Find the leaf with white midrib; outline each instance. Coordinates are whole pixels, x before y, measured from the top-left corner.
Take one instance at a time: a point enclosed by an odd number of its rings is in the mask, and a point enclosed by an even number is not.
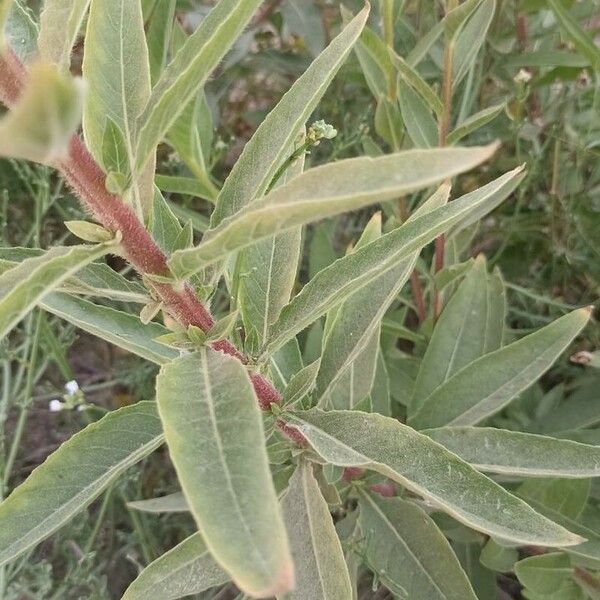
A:
[[[267,596],[288,591],[293,581],[292,565],[285,532],[268,464],[261,416],[253,389],[245,367],[234,357],[203,348],[197,353],[184,355],[163,366],[157,380],[157,402],[171,456],[186,500],[208,547],[219,564],[230,574],[237,585],[248,593]]]
[[[341,544],[338,538],[328,506],[322,495],[310,464],[302,460],[291,477],[288,488],[282,500],[282,508],[291,546],[296,572],[296,590],[285,596],[286,600],[348,600],[351,596],[350,580]]]
[[[583,308],[570,313],[539,330],[511,344],[475,360],[438,387],[425,400],[408,423],[419,429],[438,427],[445,425],[474,425],[486,417],[497,412],[547,371],[558,357],[586,325],[590,317],[591,309]]]
[[[153,402],[140,402],[132,406],[113,411],[73,436],[32,472],[25,482],[15,489],[0,505],[0,565],[10,561],[53,533],[78,512],[87,506],[121,474],[129,467],[143,458],[159,446],[163,440],[161,425]]]
[[[514,541],[521,544],[533,544],[549,546],[575,545],[584,540],[540,515],[525,503],[426,436],[392,418],[353,411],[324,411],[313,409],[304,412],[286,413],[285,418],[287,424],[300,432],[318,455],[326,461],[338,466],[370,468],[394,480],[421,496],[469,527],[495,537]]]
[[[323,314],[366,285],[396,266],[399,261],[414,253],[475,210],[484,210],[488,206],[494,206],[514,189],[523,177],[522,168],[517,168],[476,191],[459,198],[388,233],[364,247],[339,259],[318,273],[282,311],[279,318],[272,326],[266,351],[273,352]]]
[[[447,600],[476,600],[475,594],[450,545],[429,515],[414,503],[397,498],[385,499],[366,492],[363,488],[358,488],[361,528],[366,546],[364,550],[367,562],[390,590],[400,592],[399,587],[404,589],[407,597]]]
[[[279,167],[287,157],[286,153],[293,143],[295,137],[315,108],[336,73],[346,58],[362,29],[369,13],[368,8],[364,8],[352,21],[313,62],[263,120],[239,157],[226,180],[217,200],[216,206],[211,216],[211,227],[215,227],[225,218],[233,215],[265,191]]]

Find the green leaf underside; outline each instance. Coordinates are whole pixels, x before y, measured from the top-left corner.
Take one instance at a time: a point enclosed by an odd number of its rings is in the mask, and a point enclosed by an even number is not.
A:
[[[423,433],[481,471],[529,477],[585,478],[600,476],[600,447],[571,441],[527,433],[483,427],[444,427],[422,431]]]
[[[210,588],[226,583],[230,578],[216,562],[211,555],[199,533],[195,533],[151,563],[146,567],[128,588],[124,594],[121,600],[148,600],[152,598],[163,600],[174,600],[193,594],[197,594]]]
[[[404,259],[420,249],[454,224],[459,222],[475,210],[485,211],[486,206],[494,207],[514,189],[523,177],[521,168],[504,175],[487,185],[448,204],[403,225],[362,248],[339,259],[318,273],[282,311],[278,321],[273,325],[266,351],[272,352],[315,320],[347,297],[397,265],[400,260]]]
[[[445,425],[474,425],[486,417],[498,411],[539,378],[553,363],[585,326],[590,317],[590,309],[579,309],[564,316],[534,333],[474,361],[433,391],[423,402],[422,406],[409,421],[410,426],[420,429],[438,427]]]
[[[296,589],[284,597],[290,600],[348,600],[352,596],[348,572],[341,546],[327,504],[322,495],[309,463],[302,461],[291,476],[288,488],[282,500],[282,509],[289,537],[296,574]]]
[[[222,220],[235,214],[259,196],[264,193],[279,167],[287,157],[286,153],[292,144],[295,137],[312,113],[360,34],[369,13],[368,9],[364,9],[330,44],[298,79],[275,107],[270,111],[245,147],[224,184],[211,217],[211,227],[216,227]]]
[[[163,366],[157,380],[157,402],[171,456],[190,509],[213,556],[230,574],[237,585],[248,593],[266,596],[288,591],[293,583],[293,569],[284,528],[270,474],[264,441],[262,419],[253,390],[245,368],[238,360],[222,353],[204,349],[194,354],[185,355]]]
[[[302,433],[314,450],[325,460],[335,465],[362,467],[373,469],[407,487],[469,527],[495,537],[523,544],[538,544],[544,546],[564,546],[580,543],[582,539],[537,513],[525,503],[436,443],[397,420],[379,415],[348,411],[323,411],[313,409],[306,412],[286,415],[287,423]]]
[[[59,528],[78,512],[85,508],[128,468],[149,454],[163,442],[162,428],[154,402],[140,402],[134,405],[113,411],[73,436],[32,472],[25,482],[16,488],[0,506],[0,521],[4,524],[0,530],[0,565],[8,562],[34,546]]]
[[[446,539],[430,517],[417,505],[399,498],[385,499],[359,489],[360,520],[366,561],[386,586],[401,597],[434,600],[477,600],[471,585]]]
[[[4,272],[0,277],[0,338],[4,337],[12,328],[50,292],[87,264],[108,252],[109,246],[90,246],[54,247],[38,257],[33,257],[25,260],[16,266]]]
[[[403,194],[430,186],[472,168],[490,157],[497,147],[493,144],[485,147],[446,149],[412,150],[376,158],[363,157],[348,159],[314,168],[293,179],[224,221],[216,228],[206,232],[201,244],[194,248],[175,252],[168,263],[178,277],[187,277],[208,265],[223,259],[230,254],[259,240],[296,226],[391,199]]]

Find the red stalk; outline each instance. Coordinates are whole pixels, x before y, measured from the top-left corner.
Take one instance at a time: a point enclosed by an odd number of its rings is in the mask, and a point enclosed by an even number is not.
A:
[[[70,186],[85,209],[107,229],[122,236],[121,246],[125,257],[141,275],[153,275],[168,276],[170,272],[166,257],[130,207],[119,197],[107,191],[105,184],[105,175],[79,137],[75,134],[71,139],[67,156],[59,161],[55,166]],[[191,287],[186,283],[181,290],[169,284],[149,281],[154,291],[163,303],[167,312],[183,326],[194,325],[207,332],[214,324],[214,320],[209,310],[199,301]],[[0,57],[0,100],[9,108],[13,107],[21,95],[27,81],[27,70],[11,50],[7,49]],[[262,376],[250,371],[250,376],[262,410],[269,410],[271,404],[281,402],[281,394]],[[214,349],[232,355],[246,365],[247,359],[229,341],[221,340],[211,345]]]

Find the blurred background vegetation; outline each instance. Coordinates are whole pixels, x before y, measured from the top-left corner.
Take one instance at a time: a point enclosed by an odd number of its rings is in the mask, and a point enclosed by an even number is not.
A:
[[[600,67],[585,43],[600,36],[600,2],[593,0],[561,3],[579,29],[569,34],[545,0],[498,0],[486,40],[474,46],[472,58],[454,92],[451,117],[456,124],[482,110],[495,106],[493,118],[460,141],[469,146],[499,140],[502,144],[493,162],[457,180],[453,195],[469,191],[524,162],[529,174],[514,195],[467,236],[460,260],[484,253],[490,265],[500,270],[507,286],[510,328],[519,333],[535,329],[576,307],[596,303],[600,292]],[[5,496],[60,443],[104,411],[153,396],[153,366],[85,334],[47,313],[32,312],[14,336],[0,343],[0,497]],[[207,87],[203,116],[200,123],[203,165],[195,165],[166,146],[159,151],[159,185],[183,220],[191,216],[198,236],[206,226],[211,204],[204,199],[220,186],[244,144],[272,106],[342,26],[338,0],[268,0]],[[132,510],[127,502],[177,490],[165,451],[161,451],[133,469],[88,510],[30,554],[0,572],[0,597],[10,600],[33,599],[117,598],[139,569],[192,531],[192,520],[184,513],[158,515]],[[353,52],[313,117],[333,124],[339,135],[312,150],[310,165],[358,155],[377,154],[415,145],[414,113],[402,107],[392,128],[383,116],[385,98],[378,97],[376,76]],[[581,429],[579,439],[599,444],[600,400],[600,332],[597,322],[588,327],[569,356],[502,414],[499,421],[507,428],[545,429],[544,420],[567,419],[569,430]],[[68,189],[49,168],[17,161],[0,161],[0,246],[44,247],[71,241],[62,221],[85,218]],[[374,211],[365,211],[322,222],[308,229],[299,285],[347,250]],[[400,401],[409,372],[411,352],[420,353],[431,314],[420,325],[411,288],[407,286],[385,322],[403,366],[388,365],[393,399]],[[394,49],[402,57],[410,56],[445,14],[443,0],[395,0],[393,13]],[[522,596],[515,577],[469,556],[463,553],[482,600]],[[210,7],[211,2],[177,0],[173,43],[194,29]],[[444,47],[434,40],[418,65],[419,74],[435,89],[440,89]],[[157,4],[168,0],[143,0],[149,37],[160,11]],[[380,39],[384,38],[380,0],[374,0],[369,26]],[[365,583],[363,598],[386,598],[386,591],[370,580]],[[432,281],[430,248],[418,265],[422,281]],[[310,330],[305,341],[305,358],[320,339],[318,327]],[[588,486],[583,492],[564,489],[563,493],[600,499],[600,488]],[[600,514],[594,502],[586,508],[596,528]],[[402,206],[385,206],[387,215],[402,219]],[[355,13],[362,4],[360,0],[344,0],[344,6]],[[37,19],[39,1],[27,3],[33,23]],[[82,40],[75,52],[74,69],[81,65]],[[182,189],[194,174],[199,178],[192,190]],[[120,271],[126,268],[117,258],[110,265]],[[410,207],[419,198],[407,198]],[[226,302],[225,293],[215,303]]]

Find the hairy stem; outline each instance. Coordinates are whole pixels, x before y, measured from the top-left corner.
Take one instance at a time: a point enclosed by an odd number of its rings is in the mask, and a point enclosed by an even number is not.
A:
[[[114,233],[120,232],[122,238],[121,245],[124,256],[141,275],[155,275],[166,277],[170,275],[166,257],[130,207],[119,197],[107,191],[105,184],[105,175],[78,135],[74,135],[70,142],[67,155],[54,165],[70,186],[84,208],[103,226]],[[200,302],[191,286],[187,284],[179,286],[147,279],[148,284],[163,303],[166,311],[178,322],[185,327],[193,325],[207,332],[214,324],[214,320],[209,310]],[[8,108],[12,108],[18,100],[26,84],[27,70],[13,52],[8,49],[0,58],[0,99]],[[249,372],[261,408],[267,411],[272,403],[280,403],[281,397],[278,391],[260,374]],[[213,348],[236,357],[245,364],[247,359],[229,341],[222,340],[213,344]]]

